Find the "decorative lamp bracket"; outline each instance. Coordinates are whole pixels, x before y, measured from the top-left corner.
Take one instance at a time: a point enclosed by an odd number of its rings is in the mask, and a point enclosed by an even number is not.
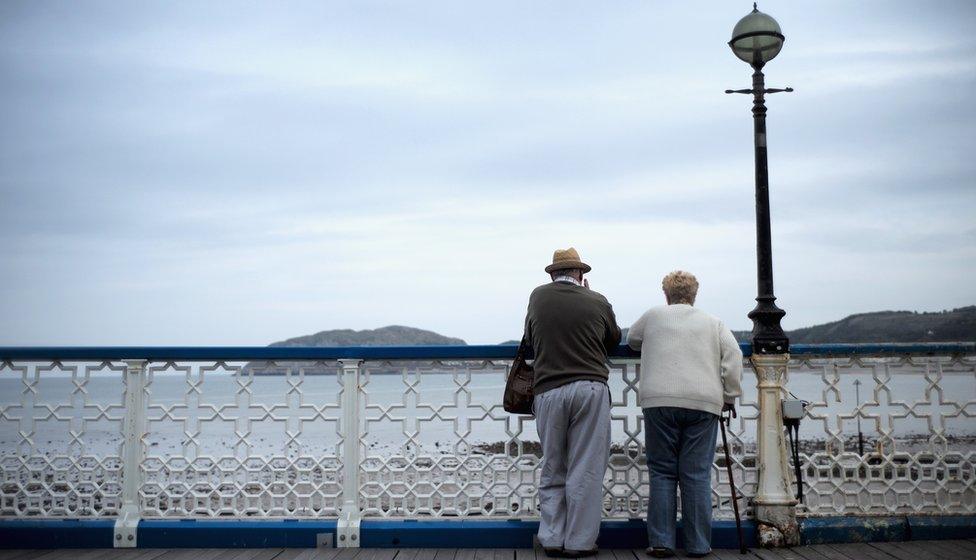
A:
[[[792,92],[795,90],[791,87],[787,87],[785,88],[768,88],[761,90],[761,94],[769,94],[783,92]],[[751,89],[747,89],[731,90],[732,89],[725,90],[725,94],[754,94],[757,92],[755,90],[750,88]]]

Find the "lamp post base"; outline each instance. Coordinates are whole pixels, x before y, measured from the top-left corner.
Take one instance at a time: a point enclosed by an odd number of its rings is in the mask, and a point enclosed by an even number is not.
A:
[[[759,468],[758,488],[754,501],[758,532],[757,539],[761,547],[773,547],[794,546],[799,544],[799,530],[796,518],[796,500],[790,489],[791,485],[789,464],[787,457],[782,410],[782,396],[789,359],[789,354],[753,354],[751,359],[758,383],[759,424],[757,428],[757,461]]]
[[[761,548],[775,548],[795,546],[800,545],[800,535],[796,515],[795,504],[784,505],[755,505],[755,513],[758,533],[757,538],[758,543]]]

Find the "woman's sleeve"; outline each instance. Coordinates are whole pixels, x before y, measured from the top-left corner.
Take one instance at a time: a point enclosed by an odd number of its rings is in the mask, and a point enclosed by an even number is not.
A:
[[[728,404],[734,404],[736,398],[741,396],[742,362],[742,352],[731,331],[720,323],[721,374],[723,385],[723,394],[724,402]]]
[[[639,351],[641,349],[646,321],[646,312],[632,325],[628,331],[627,338],[627,344],[634,350]]]

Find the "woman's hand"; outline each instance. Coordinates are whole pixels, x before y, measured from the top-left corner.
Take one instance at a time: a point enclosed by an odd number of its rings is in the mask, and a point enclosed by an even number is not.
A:
[[[737,415],[734,403],[726,403],[723,405],[722,412],[723,414],[729,412],[731,418],[736,418]]]

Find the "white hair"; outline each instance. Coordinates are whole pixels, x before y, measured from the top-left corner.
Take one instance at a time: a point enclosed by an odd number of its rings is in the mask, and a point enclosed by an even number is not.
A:
[[[564,269],[556,270],[550,273],[552,278],[554,279],[560,276],[568,276],[577,278],[581,278],[585,274],[583,270],[578,268],[573,268],[571,269]]]
[[[669,302],[673,304],[682,303],[692,305],[694,304],[699,286],[697,279],[694,275],[686,271],[676,270],[665,276],[662,282],[662,288]]]

